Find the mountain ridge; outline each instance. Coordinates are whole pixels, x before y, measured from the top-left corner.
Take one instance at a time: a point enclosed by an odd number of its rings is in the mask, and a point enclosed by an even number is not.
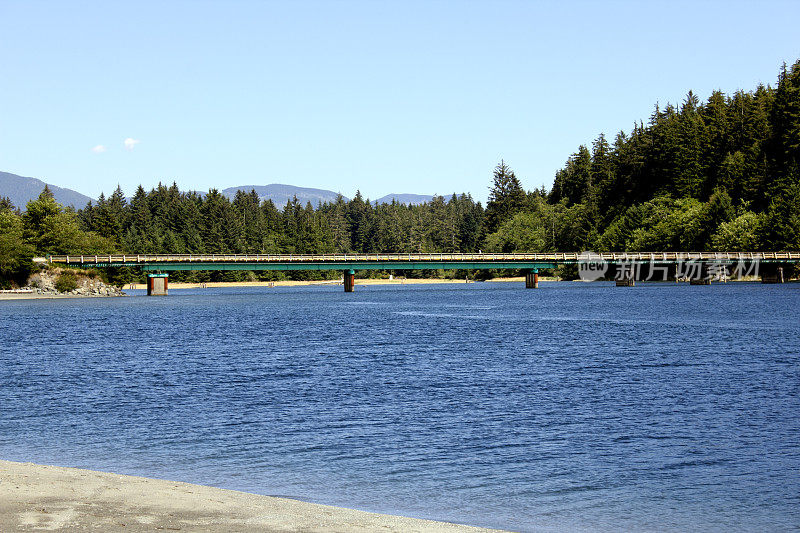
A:
[[[8,197],[17,209],[24,210],[28,202],[37,198],[46,185],[52,193],[57,202],[65,206],[71,206],[77,209],[84,207],[89,202],[94,202],[91,198],[71,189],[60,187],[43,181],[36,178],[21,176],[12,173],[0,171],[0,197]]]
[[[340,194],[346,202],[351,198],[339,192],[323,189],[304,187],[288,184],[273,183],[266,185],[245,185],[230,187],[219,191],[224,195],[232,200],[238,191],[249,193],[254,189],[262,202],[269,198],[278,207],[282,207],[295,196],[302,205],[310,201],[315,206],[319,203],[334,203]],[[426,195],[411,193],[391,193],[370,202],[379,204],[390,203],[395,199],[398,203],[411,204],[421,204],[432,200],[433,195]]]
[[[17,208],[24,210],[28,202],[37,198],[46,185],[50,188],[56,200],[63,205],[78,209],[90,202],[97,203],[92,198],[74,190],[50,184],[36,178],[21,176],[6,172],[0,172],[0,197],[7,196]],[[233,201],[238,191],[249,193],[254,190],[259,196],[260,201],[271,200],[278,208],[282,208],[295,197],[304,205],[309,202],[315,207],[321,203],[334,203],[340,195],[346,203],[351,198],[338,192],[324,189],[277,183],[263,185],[241,185],[219,190],[221,194]],[[416,205],[431,201],[434,196],[411,193],[391,193],[370,202],[379,204],[396,202],[411,205]],[[203,196],[207,193],[196,191]]]
[[[338,196],[342,196],[346,202],[350,199],[340,193],[329,190],[276,183],[264,185],[244,185],[225,188],[220,191],[220,193],[232,200],[238,191],[249,193],[254,190],[259,196],[260,201],[271,200],[278,208],[282,207],[295,196],[302,205],[310,201],[314,207],[320,203],[335,202]]]
[[[395,199],[398,203],[405,204],[415,205],[429,202],[433,199],[433,195],[424,195],[412,193],[390,193],[376,200],[377,204],[390,203]]]

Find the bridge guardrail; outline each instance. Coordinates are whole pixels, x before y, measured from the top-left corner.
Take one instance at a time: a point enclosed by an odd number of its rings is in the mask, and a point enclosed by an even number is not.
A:
[[[628,262],[663,263],[698,261],[702,262],[725,261],[779,261],[800,262],[800,252],[782,252],[623,252],[587,253],[570,252],[548,253],[522,253],[500,254],[496,253],[464,254],[451,253],[433,254],[420,253],[398,254],[122,254],[100,255],[52,255],[45,258],[33,258],[38,262],[89,265],[100,265],[117,264],[136,265],[152,263],[272,263],[381,262],[480,262],[484,263],[499,262],[507,263],[536,261],[554,263],[573,263],[579,261],[604,261],[613,263]]]

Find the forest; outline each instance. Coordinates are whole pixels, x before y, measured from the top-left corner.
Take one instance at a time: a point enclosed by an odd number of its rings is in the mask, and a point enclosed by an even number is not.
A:
[[[161,185],[147,192],[141,185],[129,199],[120,188],[77,211],[59,206],[47,189],[25,207],[0,198],[0,286],[21,285],[34,267],[30,260],[35,255],[78,253],[262,253],[402,252],[669,251],[721,251],[800,250],[800,60],[779,70],[777,83],[729,95],[716,90],[702,103],[691,90],[679,105],[656,105],[648,120],[635,123],[630,132],[619,131],[611,140],[601,133],[590,146],[579,146],[555,176],[552,187],[526,191],[510,166],[503,160],[492,171],[489,198],[485,206],[467,194],[439,197],[423,205],[377,204],[357,193],[354,198],[315,206],[291,201],[282,206],[260,201],[258,194],[241,192],[231,201],[214,189],[205,194],[181,192],[176,185]],[[279,273],[180,273],[179,278],[198,280],[275,278]],[[110,273],[117,283],[138,278],[141,274],[123,269]],[[296,273],[300,276],[318,276],[322,273]]]

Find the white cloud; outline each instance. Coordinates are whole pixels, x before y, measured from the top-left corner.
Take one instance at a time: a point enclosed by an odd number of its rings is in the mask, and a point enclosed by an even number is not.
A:
[[[108,149],[103,145],[97,145],[92,148],[91,149],[92,152],[97,153],[102,153],[106,151]]]
[[[129,151],[133,150],[135,146],[141,142],[140,140],[135,139],[128,137],[130,138],[126,138],[123,142],[124,148]]]

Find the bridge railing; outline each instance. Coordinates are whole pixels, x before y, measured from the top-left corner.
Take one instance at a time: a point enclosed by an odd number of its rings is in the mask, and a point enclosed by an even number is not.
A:
[[[800,252],[625,252],[589,253],[565,252],[561,253],[477,253],[449,253],[353,254],[124,254],[98,255],[52,255],[45,258],[36,258],[35,261],[42,262],[83,265],[107,265],[111,264],[142,265],[157,263],[276,263],[381,262],[501,262],[529,262],[572,263],[580,261],[635,262],[662,263],[700,261],[800,261]]]

